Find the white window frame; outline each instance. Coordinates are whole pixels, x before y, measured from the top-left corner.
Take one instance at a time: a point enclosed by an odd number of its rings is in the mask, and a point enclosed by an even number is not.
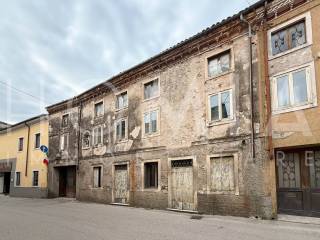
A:
[[[124,90],[120,92],[115,95],[116,96],[115,107],[116,111],[121,111],[119,110],[127,109],[129,104],[129,99],[128,90]],[[120,108],[118,108],[118,97],[124,93],[128,94],[127,95],[127,105]]]
[[[103,144],[103,126],[97,126],[93,128],[92,133],[92,142],[93,142],[92,146],[96,147],[98,146],[102,146]],[[97,128],[101,128],[101,143],[96,143],[95,140],[95,129],[99,129]]]
[[[157,159],[153,160],[146,160],[141,163],[141,172],[142,181],[141,185],[142,187],[142,191],[160,191],[161,189],[161,161],[160,159]],[[148,163],[157,163],[158,165],[158,187],[156,188],[145,188],[145,164]]]
[[[118,142],[123,142],[128,140],[128,117],[124,117],[126,118],[120,118],[115,121],[115,129],[114,133],[115,141]],[[118,139],[117,136],[117,125],[118,123],[123,121],[124,119],[125,123],[125,138],[123,139]]]
[[[34,149],[39,149],[41,145],[41,133],[38,132],[38,133],[35,133],[34,136],[35,137],[34,140]],[[37,138],[36,136],[38,135],[39,134],[39,147],[36,146]]]
[[[36,169],[34,170],[32,170],[32,187],[36,187],[35,188],[40,186],[40,171]],[[38,172],[38,184],[37,185],[33,185],[34,181],[34,172]]]
[[[144,112],[143,111],[142,120],[142,124],[143,136],[144,138],[149,137],[157,136],[160,135],[160,108],[155,108],[157,109],[151,109]],[[152,115],[151,114],[151,112],[156,112],[157,114],[157,131],[153,133],[146,133],[145,130],[145,123],[144,118],[146,114]],[[151,121],[150,119],[150,123],[151,125]]]
[[[92,188],[95,189],[99,189],[103,188],[102,184],[103,180],[102,181],[103,177],[103,166],[101,165],[93,165],[92,167],[93,175],[92,173],[93,177],[93,183]],[[95,168],[100,168],[101,172],[100,173],[100,185],[102,186],[98,187],[95,187],[95,182],[94,184],[95,180],[94,171]]]
[[[239,157],[238,153],[223,153],[219,154],[215,154],[209,155],[207,157],[207,194],[218,194],[222,195],[225,194],[230,195],[234,195],[238,196],[240,195],[239,188],[239,168],[240,166],[239,161]],[[211,159],[214,158],[220,158],[223,157],[233,157],[234,161],[234,190],[232,191],[211,191]]]
[[[313,41],[312,30],[312,21],[310,12],[306,12],[308,13],[303,14],[292,19],[269,30],[268,33],[268,52],[269,60],[283,56],[298,50],[306,47],[307,46],[312,45]],[[273,33],[286,28],[293,24],[294,24],[302,20],[305,19],[306,42],[305,44],[304,44],[288,50],[284,52],[273,55],[272,50],[272,35]]]
[[[94,118],[101,118],[103,117],[105,113],[104,104],[104,100],[98,100],[100,101],[96,101],[94,102],[93,111]],[[97,116],[96,113],[96,105],[100,103],[102,103],[102,114]]]
[[[161,92],[160,85],[160,76],[158,76],[153,78],[142,82],[142,96],[143,102],[146,101],[147,101],[160,97],[160,90]],[[154,80],[158,80],[158,94],[154,96],[149,98],[145,98],[145,94],[144,96],[145,90],[145,85],[153,81],[156,81]]]
[[[208,97],[208,122],[211,126],[211,124],[216,124],[229,122],[234,120],[234,111],[233,94],[233,90],[231,89],[227,89],[229,90],[223,90],[223,91],[211,94]],[[231,117],[222,119],[221,99],[221,94],[228,92],[229,92],[230,98],[230,116]],[[218,95],[219,116],[219,119],[217,120],[212,120],[211,115],[211,97],[217,95]]]
[[[289,112],[305,109],[317,106],[317,93],[315,79],[315,75],[314,62],[313,62],[297,67],[293,68],[289,70],[278,74],[271,77],[272,89],[272,111],[273,115]],[[299,71],[304,70],[302,69],[306,69],[307,79],[306,78],[307,88],[307,93],[308,99],[307,103],[298,105],[292,105],[293,101],[293,91],[292,74]],[[278,106],[277,87],[277,80],[280,76],[281,77],[287,75],[289,75],[289,95],[290,105],[286,107],[279,108]]]
[[[61,134],[60,137],[60,144],[59,148],[60,146],[60,151],[64,151],[67,150],[69,146],[69,134],[67,133],[63,133],[65,134]],[[66,141],[67,141],[66,145],[66,150],[65,148],[65,141],[64,143],[65,139],[65,135],[66,137]]]

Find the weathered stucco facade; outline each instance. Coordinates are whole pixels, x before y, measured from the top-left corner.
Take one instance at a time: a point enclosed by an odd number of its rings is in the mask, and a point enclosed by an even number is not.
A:
[[[72,99],[48,107],[50,118],[49,139],[50,153],[49,176],[49,195],[53,197],[70,194],[75,196],[80,200],[129,205],[138,207],[195,211],[203,213],[271,218],[276,216],[276,189],[272,142],[267,131],[269,112],[266,81],[270,69],[266,69],[266,40],[268,22],[281,14],[293,11],[302,6],[304,1],[260,1],[248,9],[212,27],[133,68],[124,72]],[[250,22],[254,31],[251,40],[246,21]],[[216,65],[222,69],[212,76],[210,71],[217,71]],[[221,61],[226,61],[227,68],[221,67]],[[283,6],[291,5],[288,10],[282,11]],[[67,125],[61,127],[68,117]],[[61,173],[67,167],[66,173]]]

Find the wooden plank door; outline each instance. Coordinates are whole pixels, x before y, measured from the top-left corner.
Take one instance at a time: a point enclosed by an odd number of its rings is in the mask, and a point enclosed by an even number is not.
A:
[[[193,183],[193,171],[192,160],[175,160],[171,162],[172,185],[171,189],[172,193],[172,208],[180,210],[191,210],[191,211],[195,210],[194,198]]]
[[[114,180],[114,202],[116,203],[127,204],[128,202],[129,191],[128,176],[128,169],[127,164],[123,165],[115,165]]]

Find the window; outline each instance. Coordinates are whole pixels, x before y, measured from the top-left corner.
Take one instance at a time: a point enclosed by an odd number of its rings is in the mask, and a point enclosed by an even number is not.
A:
[[[159,79],[156,79],[154,80],[144,84],[144,99],[149,99],[155,97],[159,95]]]
[[[307,43],[306,33],[306,29],[305,18],[304,20],[297,22],[282,29],[278,31],[271,33],[271,35],[272,55],[276,55],[305,44]]]
[[[156,110],[144,114],[144,133],[147,134],[153,134],[158,132],[158,110]]]
[[[68,134],[64,134],[60,136],[60,150],[63,151],[68,149],[68,141],[69,137]]]
[[[158,188],[158,162],[148,162],[144,164],[144,188]]]
[[[273,86],[274,102],[273,104],[274,110],[279,110],[286,109],[298,106],[302,106],[307,104],[312,103],[311,84],[310,74],[311,70],[310,67],[300,69],[278,76],[273,79]]]
[[[116,140],[118,141],[125,140],[127,137],[127,120],[125,119],[121,119],[117,121],[116,122]]]
[[[127,92],[124,92],[118,95],[117,96],[116,105],[116,109],[122,109],[127,107],[128,105],[128,97]]]
[[[102,167],[98,166],[100,167],[95,167],[93,168],[94,184],[93,183],[94,188],[99,188],[103,185],[101,185],[101,181]]]
[[[36,187],[39,185],[39,171],[33,171],[33,180],[32,184],[35,188]]]
[[[62,127],[67,127],[69,123],[69,114],[66,114],[62,116]]]
[[[15,183],[16,186],[20,186],[21,182],[20,175],[21,177],[21,173],[20,172],[16,172],[16,176],[15,181],[16,185]]]
[[[234,167],[234,157],[232,156],[223,156],[219,157],[214,157],[210,159],[211,165],[210,174],[211,172],[211,191],[214,192],[227,192],[234,191],[235,189]]]
[[[40,148],[40,133],[36,133],[38,134],[35,134],[35,147],[36,149]]]
[[[212,95],[209,97],[210,107],[209,113],[210,117],[210,121],[219,121],[223,120],[232,119],[233,112],[232,105],[232,90],[228,90],[228,91],[217,93],[219,94]]]
[[[82,148],[89,148],[90,146],[90,134],[89,132],[85,132],[83,135],[82,144]]]
[[[298,188],[301,186],[300,175],[300,160],[299,153],[284,153],[284,155],[277,153],[278,176],[279,187],[282,188]]]
[[[93,143],[95,146],[100,145],[102,144],[103,140],[103,130],[101,126],[97,127],[96,126],[93,130]]]
[[[23,151],[23,145],[24,139],[22,136],[20,139],[19,137],[18,147],[18,151]]]
[[[209,77],[213,77],[229,71],[231,67],[231,60],[230,51],[228,51],[215,56],[208,58],[208,75]]]
[[[102,101],[97,103],[94,105],[94,111],[95,117],[98,117],[103,116],[104,112],[103,106],[103,102]]]

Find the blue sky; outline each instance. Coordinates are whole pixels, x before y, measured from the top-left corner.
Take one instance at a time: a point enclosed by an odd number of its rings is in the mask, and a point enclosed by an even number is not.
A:
[[[223,19],[234,14],[256,1],[250,0],[225,1],[217,0],[177,0],[173,1],[165,0],[90,0],[60,0],[50,1],[30,0],[26,1],[16,0],[0,0],[1,7],[0,14],[0,121],[15,123],[42,113],[46,113],[45,107],[49,105],[69,98],[154,55]]]

